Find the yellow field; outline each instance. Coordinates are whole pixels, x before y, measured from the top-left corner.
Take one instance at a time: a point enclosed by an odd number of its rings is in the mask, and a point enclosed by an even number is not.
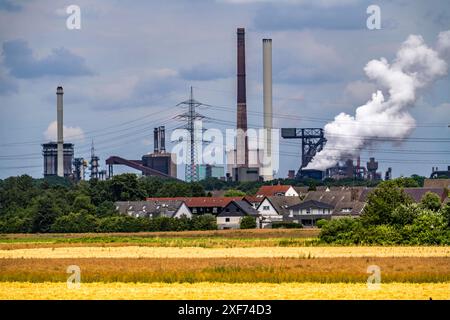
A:
[[[450,257],[450,247],[266,247],[244,248],[212,248],[190,247],[176,248],[178,247],[160,247],[128,246],[126,247],[65,247],[0,250],[0,258],[20,259],[21,258],[221,258],[234,257],[249,258],[282,257],[305,258],[362,257]]]
[[[450,299],[450,283],[424,284],[397,283],[381,284],[380,290],[369,290],[366,284],[353,284],[335,283],[331,284],[311,283],[286,283],[280,284],[254,283],[250,284],[246,283],[237,284],[217,283],[172,284],[160,283],[85,283],[78,289],[68,289],[66,283],[38,283],[0,282],[0,299],[163,299],[167,300],[188,299],[240,299],[244,300],[259,299],[284,299],[288,300],[319,299],[351,299],[366,300],[389,299],[432,299],[436,300]]]

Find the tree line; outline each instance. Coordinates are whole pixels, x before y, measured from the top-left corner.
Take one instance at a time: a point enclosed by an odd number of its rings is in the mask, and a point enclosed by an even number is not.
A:
[[[321,228],[320,238],[324,243],[347,244],[387,244],[392,245],[396,244],[413,245],[427,244],[432,245],[450,245],[450,202],[442,204],[439,196],[434,193],[429,192],[425,194],[419,203],[415,203],[404,191],[404,179],[395,180],[382,182],[368,197],[366,205],[360,218],[345,218],[326,221],[322,220],[319,224]]]

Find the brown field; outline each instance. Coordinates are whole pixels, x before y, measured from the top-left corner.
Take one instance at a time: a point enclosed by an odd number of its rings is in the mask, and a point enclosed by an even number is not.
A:
[[[143,246],[109,247],[89,247],[67,247],[0,250],[0,258],[16,259],[25,258],[29,259],[32,258],[229,258],[233,257],[242,258],[277,258],[286,257],[299,258],[327,258],[350,257],[416,257],[420,258],[433,257],[450,257],[450,247],[427,247],[423,246],[419,247],[374,247],[353,246],[337,247],[250,247],[228,248],[179,247],[149,247]]]
[[[369,290],[366,284],[330,283],[325,284],[319,283],[285,283],[281,284],[259,283],[242,283],[238,284],[220,283],[196,283],[192,284],[186,283],[181,284],[149,283],[82,283],[80,289],[68,289],[66,283],[38,283],[0,282],[0,299],[165,299],[169,300],[190,299],[206,300],[211,299],[256,300],[265,299],[269,300],[274,299],[292,300],[309,299],[353,299],[360,300],[393,299],[436,300],[450,299],[450,283],[423,283],[419,284],[407,283],[382,283],[379,290]]]
[[[170,238],[174,237],[191,238],[205,237],[234,238],[308,238],[317,237],[320,231],[319,229],[251,229],[243,230],[238,229],[234,230],[223,230],[201,231],[158,232],[119,233],[78,233],[60,234],[56,233],[36,234],[0,234],[0,242],[4,239],[14,239],[18,240],[23,239],[42,239],[62,238],[66,239],[87,238],[127,237],[151,238],[158,237],[166,237]]]
[[[78,265],[81,269],[82,282],[163,282],[167,283],[184,282],[218,282],[239,283],[262,282],[276,283],[291,282],[313,282],[330,283],[343,282],[364,283],[367,279],[368,275],[366,271],[369,265],[378,265],[381,269],[383,283],[394,282],[411,282],[416,283],[429,282],[450,282],[450,258],[416,258],[405,257],[401,258],[325,258],[311,259],[281,258],[221,258],[217,259],[205,258],[178,258],[162,259],[158,258],[132,259],[109,258],[99,259],[0,259],[0,281],[45,282],[65,282],[68,276],[66,270],[69,265]]]

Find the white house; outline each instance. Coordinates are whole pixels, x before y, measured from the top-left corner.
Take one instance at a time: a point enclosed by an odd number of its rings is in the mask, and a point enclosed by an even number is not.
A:
[[[256,222],[257,228],[260,228],[260,221],[258,211],[252,207],[250,203],[244,200],[240,201],[234,200],[227,205],[217,217],[217,221],[218,229],[240,229],[241,220],[246,216],[251,216],[255,218]]]
[[[301,202],[300,198],[292,196],[293,197],[281,196],[275,196],[271,197],[265,197],[264,199],[257,208],[258,213],[261,215],[262,221],[262,227],[268,227],[273,222],[280,222],[285,220],[289,215],[289,210],[288,208]]]
[[[315,226],[317,220],[324,219],[328,220],[331,219],[334,207],[334,206],[326,203],[313,200],[308,200],[290,207],[289,208],[289,218],[294,222],[300,223],[304,226]]]

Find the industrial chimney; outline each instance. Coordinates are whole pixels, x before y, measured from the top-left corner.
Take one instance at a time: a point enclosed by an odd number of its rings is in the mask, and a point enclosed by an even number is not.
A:
[[[159,129],[159,140],[160,151],[161,153],[165,153],[166,152],[165,145],[165,126],[160,126]]]
[[[238,28],[237,31],[237,130],[238,130],[236,142],[236,163],[238,167],[241,166],[248,167],[248,143],[246,135],[247,129],[247,119],[246,96],[246,82],[245,59],[245,28]]]
[[[59,86],[56,93],[57,95],[57,175],[60,177],[64,177],[64,159],[63,124],[63,87]]]
[[[273,102],[272,97],[272,39],[263,39],[263,94],[264,118],[265,140],[265,145],[266,155],[271,161],[270,165],[264,165],[264,173],[263,177],[265,181],[273,180],[272,155],[272,150],[271,131],[273,126],[272,103]]]
[[[154,152],[155,154],[159,153],[159,130],[158,128],[154,128]]]

